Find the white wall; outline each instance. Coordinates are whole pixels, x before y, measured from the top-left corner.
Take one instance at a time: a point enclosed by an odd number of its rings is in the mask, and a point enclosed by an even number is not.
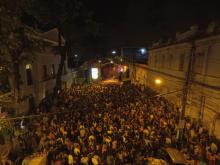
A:
[[[218,117],[220,113],[220,47],[220,35],[216,35],[218,36],[209,37],[198,40],[195,41],[196,49],[195,54],[198,61],[198,54],[204,54],[202,62],[202,68],[201,73],[194,73],[194,81],[191,86],[189,93],[187,105],[186,115],[197,119],[201,118],[203,122],[209,130],[212,133],[220,137],[219,133],[220,128],[219,121]],[[154,48],[149,50],[149,61],[148,65],[136,65],[136,68],[131,69],[131,72],[135,72],[135,75],[132,82],[137,82],[140,84],[144,84],[156,90],[161,93],[171,92],[182,88],[185,81],[185,77],[187,70],[190,55],[191,51],[191,43],[182,43],[178,44],[175,44],[158,48]],[[177,104],[181,105],[181,100],[182,92],[171,94],[166,96]],[[183,71],[179,70],[179,66],[181,58],[181,54],[185,56],[184,69]],[[154,81],[158,78],[162,80],[162,83],[159,87]],[[173,54],[173,58],[170,60],[170,54]],[[196,68],[200,65],[195,64]],[[163,56],[165,57],[165,61],[163,61]],[[171,61],[171,68],[169,66]],[[156,61],[156,67],[155,64],[155,59]],[[195,68],[196,71],[199,69]],[[205,98],[202,100],[203,96]]]
[[[20,71],[22,82],[23,82],[21,86],[21,96],[25,96],[32,95],[34,98],[36,105],[45,97],[46,92],[52,93],[56,82],[55,77],[45,80],[43,78],[43,65],[47,65],[47,70],[48,76],[51,72],[52,64],[56,65],[55,66],[55,72],[57,73],[59,65],[60,60],[60,56],[58,55],[54,55],[54,54],[51,49],[47,48],[44,52],[36,54],[33,64],[32,62],[28,62],[24,63],[20,66]],[[62,81],[67,82],[67,87],[71,86],[72,80],[72,74],[70,69],[68,69],[67,64],[67,60],[65,63],[66,66],[67,74],[63,75],[62,77]],[[27,63],[32,65],[32,74],[33,84],[29,86],[27,84],[27,78],[26,71],[25,67]],[[27,100],[23,102],[22,103],[20,107],[20,113],[23,113],[28,111],[29,105],[28,100]]]

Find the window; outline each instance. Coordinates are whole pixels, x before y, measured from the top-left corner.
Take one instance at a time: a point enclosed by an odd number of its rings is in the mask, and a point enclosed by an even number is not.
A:
[[[32,65],[30,64],[28,64],[25,66],[26,70],[26,75],[27,81],[27,85],[32,85],[33,84],[32,75]]]
[[[67,74],[66,64],[64,63],[63,69],[63,73],[64,75]]]
[[[55,76],[56,72],[55,74],[55,66],[56,65],[52,64],[51,71],[51,75],[54,76]]]
[[[149,53],[148,58],[147,64],[150,65],[151,65],[151,55]]]
[[[27,69],[31,69],[32,67],[32,65],[30,64],[26,64],[25,68]]]
[[[154,55],[155,59],[154,57],[154,66],[156,69],[158,61],[157,55]]]
[[[197,53],[195,57],[196,58],[195,61],[195,73],[201,74],[203,70],[204,55],[204,53]]]
[[[43,72],[43,79],[46,79],[47,77],[47,66],[45,65],[42,66]]]
[[[185,58],[185,54],[181,54],[179,60],[179,71],[184,71]]]
[[[165,60],[165,55],[163,54],[162,56],[161,67],[164,68]]]
[[[168,67],[170,70],[172,66],[173,56],[171,53],[169,56],[168,62],[169,60]]]
[[[159,53],[157,56],[157,64],[156,64],[158,68],[161,68],[161,55]]]

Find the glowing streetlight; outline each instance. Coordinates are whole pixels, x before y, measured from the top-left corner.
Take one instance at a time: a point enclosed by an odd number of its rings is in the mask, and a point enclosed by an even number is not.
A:
[[[140,50],[141,54],[145,54],[146,53],[146,49],[145,48],[141,48]]]
[[[112,52],[112,54],[116,54],[117,53],[114,49]]]
[[[162,82],[160,79],[155,79],[155,84],[160,85]]]

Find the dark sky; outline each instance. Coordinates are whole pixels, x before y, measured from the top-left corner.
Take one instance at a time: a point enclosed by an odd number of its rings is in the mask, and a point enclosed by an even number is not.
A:
[[[95,51],[99,52],[102,48],[106,53],[106,51],[119,48],[123,46],[132,46],[134,47],[147,46],[152,43],[152,41],[158,40],[161,38],[165,39],[169,38],[174,37],[176,32],[182,32],[187,30],[190,26],[195,24],[199,25],[203,29],[207,27],[208,23],[212,21],[216,21],[220,22],[220,6],[217,1],[211,0],[84,0],[84,5],[88,11],[92,11],[94,13],[93,18],[100,24],[101,30],[101,37],[99,42],[96,46]],[[27,18],[28,22],[31,19]]]
[[[210,1],[204,0],[160,0],[87,0],[90,1],[90,6],[93,10],[95,14],[94,16],[98,22],[102,25],[103,29],[103,33],[106,37],[109,42],[110,46],[115,47],[122,46],[139,46],[146,45],[152,41],[157,39],[170,37],[175,35],[176,31],[183,31],[188,29],[191,25],[196,24],[200,25],[200,27],[207,27],[208,22],[215,20],[220,20],[220,6],[217,1],[209,0]]]

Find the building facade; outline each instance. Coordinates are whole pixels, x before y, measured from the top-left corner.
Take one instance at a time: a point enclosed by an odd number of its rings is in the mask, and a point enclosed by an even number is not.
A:
[[[17,114],[18,113],[26,113],[32,108],[40,103],[45,97],[53,92],[56,82],[56,76],[60,62],[60,55],[55,55],[54,51],[54,47],[58,45],[58,33],[56,28],[42,34],[42,38],[49,45],[41,52],[35,52],[34,58],[32,62],[23,62],[20,66],[20,74],[21,78],[20,91],[20,97],[25,99],[20,102]],[[62,87],[68,87],[72,84],[72,80],[73,73],[67,66],[67,60],[65,63],[62,75]],[[61,41],[65,42],[64,40]]]
[[[177,33],[175,41],[166,43],[155,43],[149,50],[148,65],[135,65],[132,70],[133,78],[133,82],[150,87],[161,93],[170,100],[181,107],[182,105],[182,98],[184,85],[186,82],[189,71],[189,66],[192,55],[193,55],[192,69],[190,72],[192,78],[189,84],[186,108],[186,115],[198,120],[201,120],[211,133],[215,135],[220,139],[220,66],[220,32],[218,28],[212,24],[208,28],[201,36],[201,32],[197,28],[193,27],[188,31],[181,34]]]

